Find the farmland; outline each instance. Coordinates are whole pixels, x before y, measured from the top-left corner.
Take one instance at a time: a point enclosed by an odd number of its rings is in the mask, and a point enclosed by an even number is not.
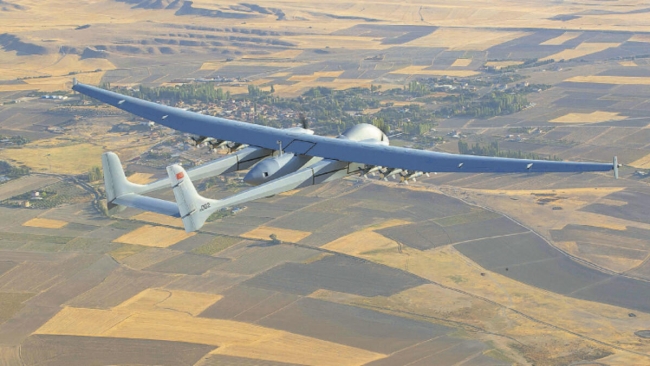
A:
[[[650,347],[639,335],[650,328],[649,288],[650,266],[648,170],[650,166],[650,44],[647,5],[637,1],[550,3],[536,0],[523,3],[510,0],[406,3],[361,1],[236,3],[223,1],[64,1],[0,0],[0,215],[0,364],[16,364],[307,365],[361,365],[648,364]],[[100,154],[116,151],[130,181],[141,185],[167,177],[166,166],[178,162],[188,168],[221,157],[226,152],[194,147],[188,137],[70,92],[71,79],[206,114],[281,128],[294,127],[304,115],[317,135],[337,136],[355,123],[371,123],[386,129],[392,145],[455,153],[462,152],[552,159],[624,163],[617,181],[609,173],[504,175],[437,173],[406,184],[356,176],[251,202],[214,218],[198,233],[186,234],[180,219],[132,209],[106,214]],[[219,200],[245,188],[241,171],[196,182],[201,194]],[[175,200],[169,188],[151,193],[156,199]]]

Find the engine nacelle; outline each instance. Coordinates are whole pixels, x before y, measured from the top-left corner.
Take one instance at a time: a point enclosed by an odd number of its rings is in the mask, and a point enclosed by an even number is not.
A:
[[[297,155],[289,153],[284,153],[278,156],[268,158],[258,163],[248,172],[244,178],[244,182],[250,185],[256,186],[294,172],[304,167],[314,159],[313,157],[302,155]]]

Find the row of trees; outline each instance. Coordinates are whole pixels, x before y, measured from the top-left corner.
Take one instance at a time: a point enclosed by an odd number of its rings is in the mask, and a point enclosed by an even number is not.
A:
[[[10,136],[6,136],[0,135],[0,140],[9,140],[9,142],[15,145],[23,145],[29,143],[30,141],[29,139],[20,135]]]
[[[468,116],[478,118],[488,118],[501,115],[505,115],[515,113],[521,111],[530,104],[524,94],[513,94],[501,92],[492,92],[482,97],[476,102],[462,98],[455,104],[449,107],[443,108],[442,111],[449,116]]]
[[[11,178],[16,178],[30,173],[30,169],[25,166],[17,167],[12,165],[5,161],[0,160],[0,175],[4,175]]]
[[[93,182],[98,181],[103,179],[103,173],[102,169],[98,166],[93,166],[88,173],[88,180],[89,182]]]

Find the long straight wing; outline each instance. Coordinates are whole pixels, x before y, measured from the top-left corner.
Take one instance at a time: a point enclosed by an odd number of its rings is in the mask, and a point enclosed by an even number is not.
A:
[[[77,83],[73,86],[73,90],[159,124],[184,132],[252,145],[269,149],[277,149],[280,141],[285,151],[336,160],[415,171],[432,172],[462,172],[511,173],[534,172],[571,172],[608,171],[614,169],[616,164],[551,161],[502,158],[452,154],[355,142],[349,140],[302,134],[284,130],[199,114],[123,95],[92,86]]]

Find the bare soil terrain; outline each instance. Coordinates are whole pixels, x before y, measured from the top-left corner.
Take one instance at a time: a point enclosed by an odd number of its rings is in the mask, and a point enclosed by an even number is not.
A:
[[[570,364],[641,365],[650,363],[650,346],[636,332],[650,329],[650,194],[646,169],[650,167],[650,26],[647,3],[628,0],[563,4],[538,0],[393,2],[360,1],[300,2],[281,0],[272,2],[92,0],[68,1],[0,0],[0,159],[32,173],[0,184],[0,290],[0,365],[158,364],[217,365],[565,365]],[[68,91],[74,78],[85,83],[138,88],[210,82],[234,96],[247,94],[252,85],[279,98],[297,97],[315,86],[341,90],[353,88],[407,89],[409,84],[435,78],[442,89],[472,81],[481,94],[526,83],[544,86],[527,94],[528,106],[515,114],[484,118],[465,115],[435,118],[428,136],[441,138],[424,147],[458,153],[458,137],[476,144],[498,143],[499,149],[569,160],[611,162],[615,154],[623,165],[618,181],[609,174],[434,174],[407,185],[355,177],[248,203],[241,212],[213,220],[198,234],[185,234],[180,220],[129,209],[109,219],[102,211],[102,177],[89,177],[104,151],[117,151],[132,181],[143,184],[166,176],[164,166],[180,161],[189,165],[221,156],[185,145],[186,137],[154,127],[112,108],[89,105]],[[447,94],[438,90],[427,98],[386,97],[379,106],[346,112],[370,117],[389,104],[407,112],[411,107],[434,108]],[[205,195],[220,198],[242,189],[234,173],[222,181],[198,182]],[[523,78],[485,88],[478,79],[514,74]],[[51,192],[66,199],[39,207],[34,192]],[[421,143],[409,137],[395,137],[390,142],[401,147]],[[154,193],[155,197],[174,200],[169,189]],[[162,146],[175,154],[152,153]],[[21,145],[7,139],[21,136]]]

